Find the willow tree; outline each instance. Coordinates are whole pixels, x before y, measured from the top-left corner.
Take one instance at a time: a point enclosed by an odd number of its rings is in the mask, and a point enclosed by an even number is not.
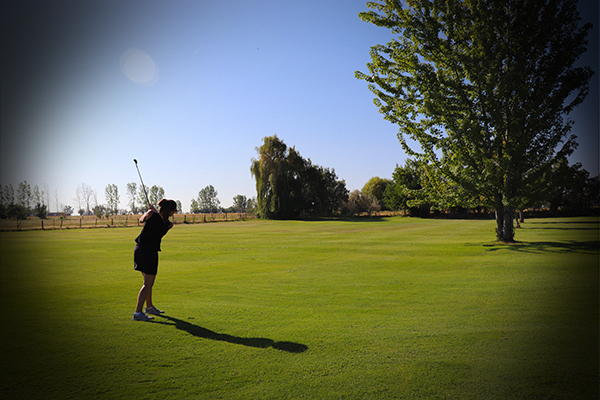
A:
[[[260,158],[252,160],[251,171],[256,181],[258,214],[264,218],[288,218],[297,215],[298,199],[300,195],[298,176],[303,169],[305,161],[296,151],[294,147],[288,148],[284,142],[275,136],[263,138],[264,142],[262,146],[256,148]]]
[[[389,43],[372,47],[368,74],[356,72],[357,78],[366,80],[376,96],[374,101],[386,119],[399,125],[398,137],[406,153],[422,161],[473,196],[489,198],[496,210],[498,240],[513,242],[512,214],[517,203],[539,189],[540,183],[555,159],[570,154],[577,146],[568,114],[585,99],[588,91],[587,84],[593,73],[589,67],[575,67],[574,63],[586,49],[586,37],[591,25],[581,26],[575,0],[520,1],[500,0],[389,0],[367,3],[372,11],[361,13],[360,18],[378,26],[389,28],[396,35]],[[420,149],[412,148],[409,139],[418,142]]]
[[[257,199],[257,206],[259,215],[264,218],[277,219],[327,215],[335,213],[348,198],[348,192],[343,180],[338,180],[335,171],[313,164],[310,159],[304,159],[293,147],[289,147],[275,135],[263,138],[264,144],[256,149],[259,154],[258,159],[252,159],[251,172],[256,179]]]

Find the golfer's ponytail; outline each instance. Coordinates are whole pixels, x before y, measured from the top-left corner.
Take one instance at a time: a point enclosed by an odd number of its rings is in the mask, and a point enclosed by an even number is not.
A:
[[[171,211],[176,211],[177,209],[177,204],[174,200],[166,199],[161,199],[158,204],[159,208],[159,211],[161,215],[165,221],[170,217]]]

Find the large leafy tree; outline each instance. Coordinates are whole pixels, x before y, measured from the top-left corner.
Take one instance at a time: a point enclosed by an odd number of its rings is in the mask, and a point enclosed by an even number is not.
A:
[[[318,166],[314,166],[320,172],[322,185],[320,185],[321,189],[319,200],[319,210],[320,215],[332,215],[338,212],[348,200],[349,192],[346,186],[345,180],[340,180],[335,173],[335,169],[331,169]]]
[[[256,181],[258,214],[262,217],[272,219],[295,218],[310,215],[329,215],[338,210],[348,197],[345,182],[338,180],[335,171],[312,164],[311,159],[305,160],[293,147],[289,147],[275,135],[263,138],[263,145],[256,148],[259,155],[258,159],[252,159],[251,172]]]
[[[593,184],[593,180],[590,180],[588,171],[582,168],[581,163],[577,163],[569,167],[567,159],[560,159],[553,167],[547,179],[549,190],[547,201],[550,211],[555,212],[560,208],[566,211],[582,211],[591,209],[591,202],[592,198],[588,194]]]
[[[251,172],[256,181],[258,213],[262,218],[292,218],[298,216],[303,208],[303,199],[302,188],[309,179],[305,173],[307,163],[293,147],[289,147],[275,135],[263,138],[263,145],[256,148],[260,158],[252,160]]]
[[[255,149],[259,154],[259,159],[252,159],[251,168],[251,172],[255,179],[256,183],[258,212],[261,217],[266,218],[272,218],[281,215],[285,210],[282,205],[286,205],[289,192],[286,186],[287,182],[284,178],[286,174],[286,166],[288,154],[288,149],[284,142],[275,135],[263,138],[263,144]]]
[[[439,173],[462,188],[471,195],[491,199],[496,209],[498,239],[509,242],[513,240],[512,214],[515,207],[539,187],[555,158],[570,154],[576,146],[575,137],[569,133],[573,122],[565,118],[588,94],[587,84],[592,74],[589,67],[575,67],[574,63],[587,47],[586,37],[591,25],[581,26],[575,0],[522,1],[506,0],[387,0],[367,3],[372,11],[360,13],[361,19],[391,29],[397,36],[387,44],[372,47],[368,74],[357,72],[357,78],[366,80],[376,96],[375,103],[387,120],[399,125],[399,140],[408,154],[435,167]],[[418,141],[420,149],[412,148],[408,139]]]

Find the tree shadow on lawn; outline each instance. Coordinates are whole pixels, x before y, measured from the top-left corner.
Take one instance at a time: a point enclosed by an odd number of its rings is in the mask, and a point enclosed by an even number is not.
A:
[[[555,230],[599,230],[599,221],[545,221],[541,222],[535,221],[537,222],[527,222],[527,229],[539,230],[542,229],[546,230],[550,229]],[[579,227],[575,226],[571,226],[561,227],[556,225],[585,225]],[[596,225],[594,226],[588,226],[590,225]]]
[[[598,241],[574,241],[551,242],[517,242],[510,244],[500,243],[488,244],[482,245],[490,251],[506,250],[520,252],[548,252],[571,253],[576,253],[589,252],[598,253],[599,249],[600,249]]]
[[[151,322],[161,324],[175,326],[175,328],[186,332],[196,337],[220,341],[257,348],[271,348],[292,353],[302,353],[308,349],[306,345],[290,342],[277,342],[271,339],[261,338],[246,338],[238,337],[226,334],[217,333],[207,329],[176,318],[163,315],[159,316],[174,323],[171,323],[154,320]]]

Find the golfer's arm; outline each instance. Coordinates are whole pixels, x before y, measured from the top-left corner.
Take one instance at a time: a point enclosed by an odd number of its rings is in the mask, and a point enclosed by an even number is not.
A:
[[[144,223],[147,219],[149,219],[151,215],[153,212],[152,210],[148,210],[140,219],[140,223]]]

